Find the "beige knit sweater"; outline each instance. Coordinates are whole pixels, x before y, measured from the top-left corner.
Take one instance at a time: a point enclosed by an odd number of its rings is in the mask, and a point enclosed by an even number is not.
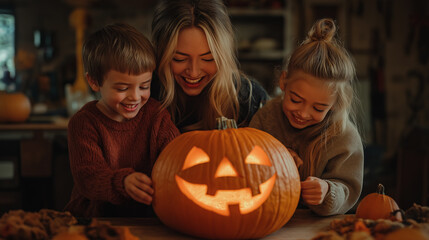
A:
[[[316,171],[315,176],[326,181],[329,186],[329,190],[322,204],[308,206],[311,210],[320,215],[325,216],[345,213],[352,208],[359,198],[362,190],[363,180],[363,167],[364,163],[363,152],[363,147],[360,135],[351,122],[343,134],[335,137],[331,140],[327,151],[323,153],[320,163]],[[292,127],[282,110],[282,96],[272,100],[256,113],[250,123],[250,127],[253,127],[268,132],[280,141],[287,147],[292,149],[297,152],[297,146],[303,144],[307,144],[300,136],[300,130]]]

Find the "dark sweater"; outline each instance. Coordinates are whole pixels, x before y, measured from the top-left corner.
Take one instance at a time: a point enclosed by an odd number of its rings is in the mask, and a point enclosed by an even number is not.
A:
[[[68,138],[70,165],[74,181],[74,186],[71,199],[64,209],[79,217],[124,216],[144,216],[151,211],[149,207],[130,198],[124,188],[124,178],[131,173],[138,171],[150,176],[152,168],[159,154],[166,145],[180,133],[171,120],[169,113],[165,110],[159,113],[160,102],[150,98],[134,119],[124,122],[117,122],[104,115],[96,106],[97,101],[89,102],[71,118],[68,127]]]
[[[250,86],[243,76],[241,79],[241,84],[240,88],[238,92],[239,110],[239,114],[237,123],[238,127],[247,127],[254,114],[269,100],[269,95],[259,82],[252,78],[250,80],[252,87],[252,92],[250,92]],[[196,123],[200,120],[199,113],[195,112],[180,122],[176,123],[176,126],[183,132],[183,128],[189,125]],[[199,96],[191,97],[195,101],[191,101],[196,106],[187,106],[188,109],[197,109],[201,108],[201,104],[205,104],[208,88],[207,86]],[[160,93],[161,91],[160,81],[155,74],[151,87],[151,96],[160,101],[161,101]],[[251,93],[251,97],[249,97]]]

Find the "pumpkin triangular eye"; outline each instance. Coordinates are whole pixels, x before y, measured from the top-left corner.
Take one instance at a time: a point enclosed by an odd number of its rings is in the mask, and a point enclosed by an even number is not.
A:
[[[200,148],[194,146],[189,152],[187,156],[183,165],[182,170],[184,170],[196,165],[209,162],[210,160],[210,158],[205,151]]]
[[[271,162],[265,151],[260,147],[259,146],[255,146],[251,152],[248,155],[245,160],[245,163],[248,164],[255,164],[259,165],[272,166]]]
[[[227,176],[233,177],[237,177],[238,175],[237,171],[235,169],[229,160],[225,157],[224,157],[220,163],[217,169],[215,174],[215,178],[220,177],[229,177]]]

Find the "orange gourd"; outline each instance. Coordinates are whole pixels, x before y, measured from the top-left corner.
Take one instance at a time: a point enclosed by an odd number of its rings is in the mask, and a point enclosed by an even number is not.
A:
[[[360,218],[377,220],[378,219],[391,219],[393,211],[399,210],[398,206],[394,199],[384,194],[384,186],[380,183],[377,188],[377,192],[369,194],[362,199],[359,204],[356,211],[356,217]]]
[[[31,111],[31,105],[30,101],[28,97],[22,93],[0,93],[0,122],[23,122],[27,120],[30,115]]]
[[[160,155],[155,164],[152,173],[152,177],[154,190],[153,207],[157,215],[164,224],[181,232],[202,238],[219,239],[237,239],[260,238],[277,230],[289,221],[296,209],[300,194],[300,181],[298,171],[293,159],[285,146],[276,139],[267,133],[253,128],[232,128],[227,126],[236,123],[223,119],[217,122],[222,126],[219,130],[193,131],[182,134],[167,145]]]

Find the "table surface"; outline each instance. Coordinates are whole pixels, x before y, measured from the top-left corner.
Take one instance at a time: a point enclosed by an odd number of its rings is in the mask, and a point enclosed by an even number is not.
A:
[[[297,209],[294,215],[288,223],[277,231],[263,238],[265,240],[275,240],[279,239],[298,240],[309,240],[316,236],[318,232],[325,231],[333,219],[344,218],[345,215],[338,215],[327,217],[321,217],[314,214],[308,210],[301,209]],[[127,226],[133,234],[141,239],[183,239],[189,240],[198,239],[175,231],[162,224],[159,219],[151,218],[101,218],[97,220],[102,222],[106,221],[115,226]]]
[[[45,131],[53,130],[55,131],[60,130],[62,131],[67,130],[67,127],[69,119],[64,117],[58,116],[31,116],[26,122],[20,123],[0,123],[0,130],[3,131]]]

